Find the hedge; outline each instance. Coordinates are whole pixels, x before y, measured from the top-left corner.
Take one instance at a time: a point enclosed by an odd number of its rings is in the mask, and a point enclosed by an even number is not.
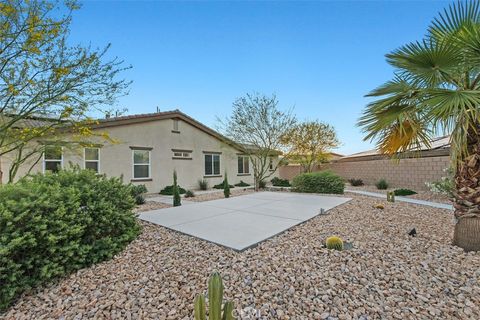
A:
[[[297,192],[314,193],[342,194],[344,193],[345,184],[342,178],[330,171],[322,171],[320,172],[308,173],[304,173],[297,176],[292,180],[292,189]]]
[[[85,267],[111,258],[120,251],[140,233],[140,227],[132,210],[135,204],[132,194],[131,185],[124,185],[120,178],[109,178],[98,176],[91,170],[81,170],[77,169],[44,175],[39,174],[21,180],[15,184],[0,186],[0,262],[0,310],[6,309],[18,295],[24,291]]]

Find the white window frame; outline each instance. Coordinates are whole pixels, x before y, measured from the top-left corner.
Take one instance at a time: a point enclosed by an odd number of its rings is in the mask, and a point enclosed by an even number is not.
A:
[[[152,176],[151,169],[151,151],[150,149],[132,148],[132,180],[139,180],[152,179],[151,176]],[[148,166],[148,177],[144,177],[136,178],[135,175],[135,169],[134,171],[135,165],[147,165],[147,163],[135,164],[134,156],[135,152],[136,151],[147,151],[148,153],[148,161],[149,159]]]
[[[191,154],[191,152],[187,151],[173,151],[173,158],[182,159],[188,159],[192,157]]]
[[[101,155],[101,151],[99,147],[84,147],[83,162],[84,169],[88,169],[86,167],[86,163],[89,162],[97,162],[97,172],[95,173],[100,173],[101,171],[101,161],[100,163]],[[98,151],[98,159],[96,160],[86,160],[86,149],[97,149]]]
[[[237,173],[241,175],[249,175],[250,173],[250,157],[245,155],[239,155],[237,159]],[[239,172],[238,169],[238,161],[241,157],[242,161],[242,172]],[[248,164],[247,168],[247,172],[245,172],[245,159],[247,159],[248,163],[246,164]]]
[[[221,154],[215,153],[204,153],[204,176],[208,177],[209,176],[221,176]],[[211,156],[212,158],[212,173],[208,175],[205,169],[206,168],[206,164],[205,157],[207,156]],[[214,172],[214,157],[216,156],[218,157],[219,167],[219,172],[217,173]]]
[[[61,151],[61,158],[60,160],[56,159],[46,159],[45,156],[45,150],[44,151],[42,155],[42,170],[43,174],[45,174],[47,170],[45,165],[46,163],[46,161],[53,161],[57,162],[60,161],[60,169],[63,169],[64,165],[64,157],[63,146],[60,147]],[[49,146],[45,146],[45,149]]]

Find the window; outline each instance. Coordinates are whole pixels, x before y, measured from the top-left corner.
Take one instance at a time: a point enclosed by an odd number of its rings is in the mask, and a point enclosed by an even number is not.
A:
[[[146,179],[150,178],[150,150],[133,150],[133,179]]]
[[[218,154],[205,154],[205,174],[206,176],[211,175],[220,175],[220,155]]]
[[[84,151],[84,165],[85,169],[89,169],[94,171],[99,174],[100,168],[100,153],[99,148],[85,148]]]
[[[173,158],[190,159],[191,159],[191,151],[173,150]]]
[[[62,147],[58,146],[46,146],[44,152],[44,157],[43,166],[44,172],[46,171],[57,172],[63,167],[63,160]]]
[[[239,156],[238,159],[238,173],[241,174],[249,174],[249,157],[247,156]]]
[[[173,130],[171,131],[176,132],[178,133],[179,131],[179,120],[177,119],[173,119]]]
[[[270,171],[274,171],[273,160],[273,159],[271,156],[269,159],[269,169]]]

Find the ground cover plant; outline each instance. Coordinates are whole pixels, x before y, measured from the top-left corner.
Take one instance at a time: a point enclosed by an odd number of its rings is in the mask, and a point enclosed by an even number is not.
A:
[[[292,187],[295,192],[317,193],[343,194],[345,185],[343,179],[339,176],[330,171],[322,171],[320,172],[308,173],[304,173],[299,175],[294,178],[292,182]]]
[[[418,193],[414,191],[409,189],[402,188],[400,189],[396,189],[394,190],[394,194],[397,196],[406,196],[416,194]]]
[[[288,187],[292,186],[291,185],[289,181],[290,180],[285,179],[277,178],[279,177],[274,177],[271,181],[273,186]]]
[[[171,186],[167,186],[159,192],[161,193],[159,194],[166,195],[173,195],[174,193],[174,185],[169,185]],[[183,187],[178,186],[178,189],[180,194],[184,194],[186,193],[186,189],[182,188]]]
[[[247,187],[251,185],[247,183],[246,183],[241,180],[239,183],[235,184],[235,186],[240,187]]]

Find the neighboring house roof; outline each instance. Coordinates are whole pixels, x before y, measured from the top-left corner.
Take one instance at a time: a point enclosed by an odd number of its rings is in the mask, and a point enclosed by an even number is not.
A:
[[[430,146],[422,144],[417,148],[407,151],[413,155],[427,156],[438,155],[448,155],[450,147],[450,136],[449,135],[445,136],[439,137],[432,139]],[[344,161],[363,160],[370,160],[382,158],[387,158],[388,156],[383,154],[376,149],[370,150],[352,154],[347,156],[342,157],[336,161],[342,162]]]
[[[45,127],[57,121],[57,120],[41,117],[29,116],[31,117],[20,119],[14,123],[13,127],[16,128],[34,128]],[[15,117],[12,115],[5,115],[7,116],[2,115],[1,117],[0,115],[0,123],[2,122],[6,122],[11,121],[12,117]]]
[[[143,114],[139,114],[105,118],[103,119],[97,119],[98,123],[92,126],[93,129],[108,128],[108,127],[121,126],[155,121],[169,119],[177,119],[182,120],[202,131],[243,152],[247,150],[240,144],[235,142],[189,116],[183,113],[177,109],[177,110]]]

